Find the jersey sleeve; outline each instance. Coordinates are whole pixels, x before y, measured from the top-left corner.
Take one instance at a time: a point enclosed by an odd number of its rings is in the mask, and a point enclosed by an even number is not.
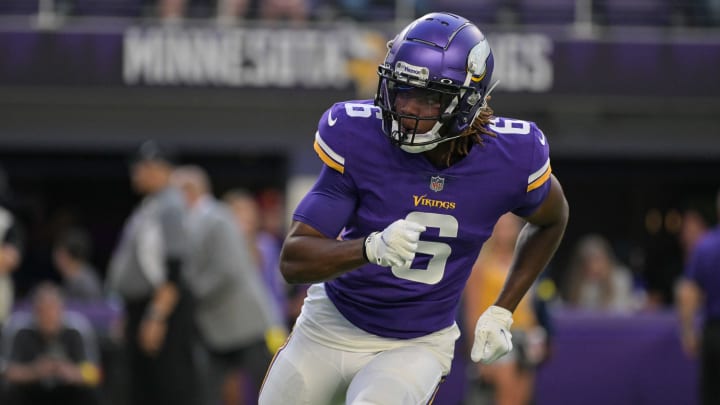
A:
[[[294,212],[293,219],[311,226],[327,237],[332,238],[336,237],[345,225],[355,206],[355,188],[349,176],[345,170],[345,161],[348,148],[347,131],[343,129],[346,123],[343,103],[337,103],[324,112],[319,121],[313,147],[319,158],[324,163],[319,176],[312,188],[303,198]]]
[[[320,119],[317,132],[315,133],[314,148],[315,151],[326,166],[342,174],[345,172],[345,161],[348,149],[348,137],[344,136],[348,132],[343,129],[346,124],[347,126],[344,104],[338,103],[327,110]]]
[[[540,205],[549,193],[550,185],[551,168],[549,152],[549,144],[543,132],[537,127],[535,123],[531,123],[528,143],[530,143],[530,155],[527,182],[525,193],[519,204],[513,211],[514,214],[524,217],[531,215]]]
[[[311,226],[329,238],[337,237],[350,218],[355,209],[357,198],[356,188],[348,176],[344,176],[338,171],[328,165],[323,167],[315,184],[298,205],[293,215],[293,219]]]

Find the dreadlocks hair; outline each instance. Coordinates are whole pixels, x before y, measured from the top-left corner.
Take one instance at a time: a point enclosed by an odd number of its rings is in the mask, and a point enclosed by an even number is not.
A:
[[[469,128],[468,128],[457,138],[450,141],[450,146],[449,151],[446,157],[446,162],[447,166],[451,165],[453,159],[467,156],[472,145],[474,144],[483,145],[483,141],[482,134],[496,138],[497,134],[487,128],[487,125],[494,115],[492,108],[486,103],[480,108],[479,113]],[[489,95],[486,100],[490,99]]]

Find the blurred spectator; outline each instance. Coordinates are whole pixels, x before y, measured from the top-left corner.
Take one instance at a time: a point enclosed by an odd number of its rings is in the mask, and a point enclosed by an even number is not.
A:
[[[181,189],[190,212],[186,222],[190,238],[190,253],[185,269],[185,275],[197,301],[195,317],[209,357],[208,370],[205,374],[206,394],[207,405],[236,404],[243,398],[228,398],[241,390],[238,386],[238,370],[242,370],[251,377],[254,401],[272,357],[271,351],[276,351],[287,335],[283,321],[273,309],[274,303],[258,272],[256,262],[248,250],[248,243],[237,226],[230,210],[212,196],[208,176],[202,168],[195,166],[183,166],[175,169],[172,182]],[[223,401],[220,393],[227,393]]]
[[[251,8],[256,7],[257,5],[257,0],[218,0],[217,5],[217,14],[216,16],[219,23],[234,23],[243,18],[251,17]]]
[[[18,247],[17,242],[13,240],[12,229],[14,220],[11,213],[0,206],[0,245],[0,326],[8,316],[13,304],[14,290],[11,273],[18,267],[20,260],[20,250]]]
[[[282,277],[279,268],[279,258],[282,240],[280,236],[283,232],[282,215],[284,211],[279,192],[272,190],[264,190],[257,199],[249,191],[241,189],[234,189],[225,193],[223,199],[230,207],[235,216],[238,225],[243,231],[250,246],[251,251],[258,262],[262,276],[274,297],[277,303],[277,308],[290,328],[299,314],[309,285],[288,285]]]
[[[181,19],[185,17],[187,4],[187,0],[159,0],[158,7],[158,15],[161,19],[168,20],[177,20]]]
[[[513,314],[514,321],[511,329],[513,345],[513,349],[510,353],[489,365],[479,363],[470,365],[476,369],[470,372],[470,376],[473,380],[471,395],[478,396],[473,398],[480,402],[482,397],[491,391],[494,399],[487,402],[502,405],[518,405],[531,403],[535,377],[535,368],[544,357],[546,336],[543,328],[539,325],[534,313],[531,293],[523,298]],[[484,245],[472,271],[464,292],[464,300],[465,326],[473,328],[481,314],[494,303],[502,288],[513,258],[516,241],[522,226],[522,219],[512,214],[505,214],[498,220],[491,237]],[[465,331],[471,335],[473,330]]]
[[[284,197],[282,192],[273,188],[267,188],[257,193],[257,201],[259,205],[261,220],[261,234],[265,235],[261,240],[266,242],[259,243],[259,246],[266,246],[270,248],[263,256],[272,258],[274,262],[272,269],[265,269],[264,271],[268,272],[272,270],[274,273],[273,277],[279,278],[279,282],[288,286],[286,291],[287,303],[286,312],[289,326],[293,325],[299,314],[306,295],[309,284],[299,284],[287,285],[282,277],[278,277],[279,273],[279,254],[285,233],[285,226],[284,221],[286,213],[284,205]]]
[[[308,0],[261,0],[259,6],[259,17],[264,20],[287,20],[296,23],[305,21],[308,19],[310,10],[310,5]]]
[[[288,302],[287,296],[289,287],[282,277],[279,270],[280,241],[273,235],[263,229],[263,216],[259,205],[256,199],[249,191],[241,189],[234,189],[225,193],[223,197],[224,202],[229,206],[237,224],[243,235],[253,259],[257,265],[263,279],[275,302],[273,309],[279,317],[286,321]]]
[[[97,271],[90,263],[91,249],[91,243],[88,234],[83,230],[75,228],[64,231],[55,241],[53,249],[53,260],[63,280],[64,297],[69,300],[86,301],[98,300],[103,298],[101,283]]]
[[[569,306],[580,309],[619,312],[624,312],[638,309],[642,298],[635,294],[632,274],[628,267],[618,261],[608,241],[602,236],[595,234],[591,234],[582,238],[574,248],[574,254],[567,275],[566,295]]]
[[[294,23],[299,23],[307,21],[310,15],[310,5],[309,0],[158,0],[156,7],[158,17],[167,22],[179,21],[186,17],[203,18],[211,17],[213,13],[219,23],[226,24],[233,24],[241,20],[251,18],[258,18],[270,21],[288,21]]]
[[[645,285],[647,290],[647,298],[645,304],[646,309],[668,309],[674,307],[675,290],[678,282],[681,278],[684,268],[695,245],[708,229],[712,219],[712,204],[708,207],[698,201],[688,201],[681,214],[677,209],[670,209],[665,215],[664,224],[665,232],[661,232],[651,238],[642,265],[642,281]]]
[[[683,254],[683,262],[686,264],[696,245],[705,235],[708,231],[710,227],[708,221],[699,210],[691,208],[685,210],[682,216],[682,222],[678,238]]]
[[[14,296],[14,286],[11,273],[18,268],[21,258],[21,245],[20,226],[9,207],[9,189],[5,172],[1,167],[0,170],[0,328],[7,318],[12,308]]]
[[[3,356],[8,363],[4,373],[8,386],[8,402],[12,405],[72,404],[76,405],[95,404],[99,403],[96,387],[100,381],[98,348],[89,322],[79,314],[66,312],[60,290],[53,284],[45,282],[37,286],[32,298],[32,314],[20,312],[13,314],[5,329],[3,344]]]
[[[282,192],[275,188],[266,188],[258,192],[257,197],[257,201],[259,205],[262,219],[261,223],[261,227],[263,231],[273,236],[281,243],[284,239],[285,231],[286,231],[284,221],[287,214],[284,205],[284,196]]]
[[[720,376],[720,224],[710,231],[700,240],[692,251],[685,268],[684,278],[678,284],[676,300],[680,319],[682,343],[685,351],[691,356],[700,355],[700,374],[701,378],[700,387],[702,403],[707,405],[720,403],[720,387],[718,383]],[[720,191],[717,196],[717,211],[720,218]],[[698,318],[701,314],[702,331],[698,332]]]
[[[131,167],[132,183],[137,192],[145,196],[125,224],[121,238],[110,260],[107,282],[109,289],[123,299],[126,317],[124,339],[129,371],[130,401],[133,405],[154,404],[197,404],[199,400],[195,370],[194,353],[196,341],[192,297],[182,279],[181,272],[187,249],[187,234],[183,223],[186,212],[181,192],[169,184],[173,167],[171,155],[154,141],[147,141],[140,146]]]
[[[195,0],[145,0],[149,3],[150,14],[155,15],[164,23],[176,23],[186,18],[209,18],[216,12],[221,13],[221,5],[224,0]],[[241,2],[244,0],[236,0]]]

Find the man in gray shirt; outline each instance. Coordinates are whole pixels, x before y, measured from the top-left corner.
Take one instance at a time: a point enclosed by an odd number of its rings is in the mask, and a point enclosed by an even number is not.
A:
[[[207,405],[216,405],[220,403],[221,385],[238,380],[233,373],[241,369],[251,378],[256,396],[271,359],[266,343],[266,335],[276,333],[286,334],[276,303],[262,280],[257,264],[249,251],[248,243],[234,222],[234,217],[228,207],[212,196],[208,177],[204,170],[196,166],[183,166],[175,170],[171,181],[182,190],[190,212],[186,221],[189,236],[190,254],[184,266],[184,274],[196,300],[195,318],[209,359],[205,380]]]
[[[111,258],[107,280],[109,289],[123,299],[126,313],[125,342],[129,365],[130,401],[133,405],[156,404],[190,405],[198,403],[198,397],[193,350],[195,344],[192,299],[181,277],[181,270],[186,254],[187,241],[183,221],[185,210],[180,191],[170,185],[170,177],[173,167],[169,154],[152,140],[141,145],[131,166],[132,183],[137,192],[145,196],[125,224],[121,238]]]

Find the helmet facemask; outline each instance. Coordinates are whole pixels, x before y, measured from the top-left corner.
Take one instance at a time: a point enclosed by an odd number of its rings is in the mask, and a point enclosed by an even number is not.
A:
[[[443,140],[445,133],[444,124],[453,116],[448,107],[457,103],[459,90],[452,86],[425,84],[392,74],[389,70],[381,66],[379,72],[381,78],[378,88],[376,103],[382,110],[385,133],[404,150],[413,153],[421,152],[432,149]],[[411,113],[402,106],[413,105]],[[421,131],[421,128],[427,128],[429,124],[433,124],[429,130]]]

